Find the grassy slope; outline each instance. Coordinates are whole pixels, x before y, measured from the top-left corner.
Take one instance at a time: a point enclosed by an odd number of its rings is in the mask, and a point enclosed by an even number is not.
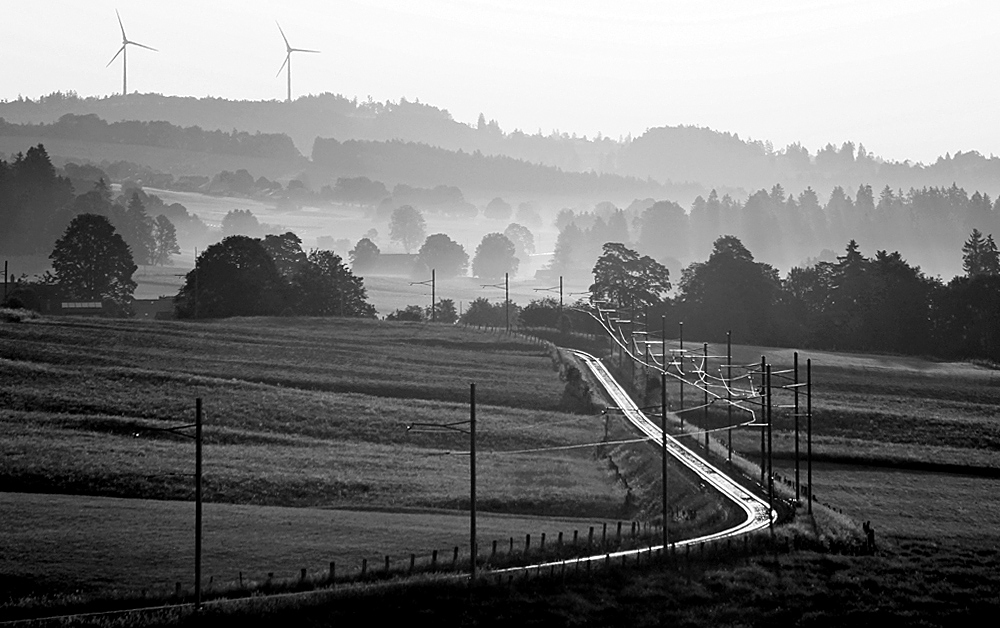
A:
[[[206,411],[206,489],[209,500],[286,505],[454,506],[467,493],[464,458],[437,454],[468,449],[465,437],[453,434],[406,432],[408,422],[449,422],[467,420],[468,381],[477,381],[482,500],[498,509],[600,514],[616,513],[624,499],[588,450],[507,456],[497,452],[541,448],[600,440],[601,424],[596,419],[558,412],[562,388],[543,347],[441,326],[390,325],[371,321],[291,320],[248,320],[212,324],[156,323],[63,319],[0,327],[0,417],[5,433],[0,489],[41,490],[142,497],[189,497],[191,452],[189,440],[143,429],[192,421],[194,397],[203,397]]]
[[[909,357],[802,351],[799,356],[800,382],[805,382],[806,359],[813,360],[813,452],[823,460],[929,467],[944,465],[1000,474],[1000,425],[995,408],[1000,404],[1000,371],[965,363],[937,362]],[[791,383],[774,374],[774,450],[777,457],[788,457],[795,451],[793,411],[777,406],[794,404],[794,394],[777,386]],[[733,364],[758,364],[764,354],[775,372],[793,368],[793,350],[746,346],[733,346]],[[753,460],[759,459],[759,431],[735,430],[734,446]],[[727,426],[728,418],[723,404],[711,407],[708,425],[717,428]],[[689,386],[684,393],[687,407],[702,404],[702,393]],[[704,423],[702,410],[685,413],[686,419],[700,425]],[[710,360],[708,371],[717,376],[725,358]],[[725,345],[708,345],[711,356],[725,356]],[[805,451],[805,418],[801,418],[800,450]],[[677,405],[678,384],[670,384],[671,404]],[[747,420],[747,415],[735,412],[733,422]],[[800,396],[801,412],[805,412],[804,388]],[[741,380],[737,386],[746,389],[748,380]],[[716,434],[725,441],[725,431]]]
[[[546,451],[553,447],[597,442],[605,438],[603,418],[560,412],[563,385],[544,347],[524,341],[445,326],[311,319],[260,319],[202,323],[43,319],[0,328],[0,490],[119,497],[191,500],[194,447],[189,439],[150,429],[192,422],[194,397],[205,399],[205,494],[207,501],[269,506],[399,509],[465,508],[468,502],[468,438],[462,434],[407,432],[408,422],[455,423],[468,419],[468,381],[477,381],[478,502],[481,513],[520,513],[545,517],[533,526],[516,519],[497,519],[490,532],[495,538],[556,530],[552,518],[583,517],[577,524],[636,516],[637,506],[594,448]],[[87,538],[107,536],[79,518],[90,509],[88,498],[71,499],[54,514],[45,514],[32,495],[9,495],[14,508],[23,509],[19,535],[6,537],[1,571],[24,578],[11,591],[65,586],[138,588],[152,581],[167,585],[180,576],[158,569],[142,577],[79,569],[91,562],[98,543],[73,538],[75,526],[96,531]],[[355,526],[372,532],[361,544],[332,536],[311,564],[300,564],[314,570],[330,559],[355,561],[384,552],[422,552],[464,543],[468,527],[462,515],[415,529],[398,516],[369,512]],[[219,542],[232,550],[212,568],[228,580],[239,570],[261,572],[289,567],[256,557],[260,534],[267,534],[276,547],[323,545],[307,541],[316,515],[306,509],[293,524],[248,528],[216,540],[207,552],[220,552]],[[163,526],[190,531],[190,504],[163,504],[159,520],[145,522],[127,501],[105,509],[110,520],[145,530]],[[130,564],[145,555],[127,550],[157,542],[142,534],[129,536],[128,548],[106,550]],[[697,484],[680,481],[671,486],[671,496],[687,509],[699,497]],[[44,521],[77,521],[77,525],[38,525]],[[190,546],[172,534],[165,545]]]
[[[80,590],[107,595],[109,587],[172,594],[174,581],[191,590],[194,555],[193,504],[173,501],[0,493],[0,508],[9,527],[0,542],[0,589],[26,594],[43,586],[51,591]],[[468,557],[468,512],[374,512],[207,503],[204,510],[203,574],[217,587],[235,586],[241,573],[246,582],[263,582],[271,571],[277,579],[294,579],[303,567],[311,574],[326,573],[330,560],[336,561],[338,575],[357,575],[362,559],[367,559],[372,572],[382,567],[385,554],[391,556],[393,569],[408,565],[410,552],[416,554],[419,566],[427,565],[433,550],[438,550],[442,565],[450,564],[453,547],[460,544],[460,557]],[[562,531],[567,544],[577,529],[584,540],[591,525],[600,533],[600,521],[485,514],[476,517],[482,557],[490,555],[492,541],[498,540],[498,555],[509,552],[509,537],[515,538],[515,552],[522,551],[526,534],[530,534],[536,551],[544,532],[551,548]]]

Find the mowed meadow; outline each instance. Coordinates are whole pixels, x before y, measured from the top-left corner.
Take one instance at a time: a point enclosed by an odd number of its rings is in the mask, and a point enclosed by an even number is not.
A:
[[[968,548],[1000,546],[1000,509],[988,496],[1000,491],[1000,371],[993,365],[928,360],[914,357],[799,350],[799,382],[805,382],[807,359],[812,363],[812,438],[814,495],[819,502],[828,504],[859,522],[871,521],[881,540],[891,538],[905,544],[915,539],[965,544]],[[772,366],[774,468],[781,482],[795,483],[795,428],[793,383],[794,349],[732,345],[733,364],[752,366],[754,386],[760,388],[759,363],[763,355]],[[684,414],[696,431],[705,425],[715,429],[713,451],[724,456],[728,441],[728,414],[722,402],[709,407],[707,422],[702,408]],[[761,434],[760,429],[732,429],[733,449],[754,463],[760,462]],[[726,344],[709,344],[708,374],[720,378],[726,355]],[[806,417],[799,416],[800,483],[807,484]],[[688,385],[685,391],[686,407],[700,406],[704,393]],[[805,414],[807,401],[804,387],[799,389],[800,413]],[[675,382],[667,389],[676,408],[679,387]],[[748,420],[749,414],[733,412],[733,425]],[[747,390],[747,378],[736,382],[735,389]],[[701,353],[702,343],[690,343],[693,351]],[[688,361],[690,372],[697,363]]]
[[[606,511],[615,509],[621,498],[612,487],[595,491],[588,478],[604,486],[604,474],[589,453],[499,455],[503,451],[545,448],[599,439],[603,425],[594,418],[560,412],[564,386],[544,345],[444,326],[395,324],[367,321],[267,319],[207,323],[145,322],[59,319],[0,327],[1,408],[4,433],[3,490],[60,491],[129,497],[182,498],[193,494],[190,480],[178,474],[190,473],[194,450],[188,439],[157,430],[193,422],[195,397],[204,399],[206,496],[210,501],[309,506],[453,506],[467,495],[467,465],[462,456],[443,454],[467,452],[468,437],[454,432],[407,431],[411,423],[449,423],[468,420],[469,382],[477,382],[483,499],[507,510],[544,508],[553,511]]]
[[[477,385],[477,501],[481,515],[481,547],[513,537],[565,534],[635,515],[624,487],[594,446],[606,437],[604,417],[564,412],[564,385],[549,347],[523,338],[444,325],[329,319],[239,319],[209,322],[45,318],[0,325],[0,482],[6,531],[0,549],[0,571],[11,594],[80,589],[95,592],[191,583],[195,447],[190,438],[162,430],[194,422],[196,397],[204,401],[204,495],[206,502],[206,578],[232,583],[240,572],[260,582],[269,571],[288,578],[306,566],[314,574],[338,559],[346,573],[358,568],[362,558],[403,557],[468,545],[469,437],[457,431],[407,428],[411,424],[454,424],[469,420],[469,382]],[[698,486],[675,487],[678,499]]]

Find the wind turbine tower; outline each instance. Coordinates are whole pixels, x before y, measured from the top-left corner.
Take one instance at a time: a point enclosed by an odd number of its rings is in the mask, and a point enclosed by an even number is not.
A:
[[[316,50],[302,49],[298,49],[291,47],[286,36],[278,23],[276,22],[285,44],[286,44],[286,57],[276,76],[280,76],[281,71],[287,66],[287,102],[291,102],[292,98],[291,85],[291,54],[294,52],[319,53],[320,51]]]
[[[123,60],[123,83],[122,94],[127,96],[127,46],[132,45],[154,51],[158,51],[156,49],[133,41],[128,40],[121,20],[120,15],[116,8],[116,13],[122,33],[122,45],[121,47],[106,67],[111,65],[120,54]]]

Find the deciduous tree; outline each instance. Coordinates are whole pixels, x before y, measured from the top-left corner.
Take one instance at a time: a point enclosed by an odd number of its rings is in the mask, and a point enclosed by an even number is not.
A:
[[[490,233],[485,236],[477,248],[473,261],[473,275],[485,279],[499,279],[504,277],[505,273],[516,274],[519,263],[519,259],[515,256],[515,246],[507,237],[500,233]]]
[[[197,259],[195,268],[186,274],[184,285],[175,298],[176,311],[180,318],[276,315],[281,312],[285,304],[285,286],[271,258],[259,240],[243,235],[234,235],[225,238],[220,242],[209,246]]]
[[[50,257],[57,282],[69,295],[80,299],[99,300],[109,299],[121,305],[126,305],[137,286],[132,277],[137,268],[127,244],[116,231],[107,217],[91,214],[83,214],[73,219],[63,236],[56,243]]]
[[[176,229],[171,221],[165,216],[161,214],[157,216],[154,221],[153,234],[155,245],[153,263],[161,265],[172,265],[172,256],[180,253],[180,248],[177,239]]]
[[[621,243],[610,242],[603,245],[603,254],[599,257],[593,270],[595,282],[589,287],[593,300],[604,300],[609,301],[618,307],[633,308],[641,308],[659,304],[671,287],[668,269],[648,256],[641,256]]]
[[[403,205],[393,211],[390,220],[390,239],[402,244],[407,254],[425,238],[425,222],[421,213],[410,205]]]
[[[464,276],[467,272],[469,258],[463,246],[453,240],[444,233],[430,235],[421,247],[418,253],[418,260],[420,264],[428,269],[435,269],[437,274],[442,277]]]
[[[377,263],[380,252],[379,248],[368,236],[358,241],[354,249],[349,252],[352,270],[357,273],[363,274],[374,270]]]

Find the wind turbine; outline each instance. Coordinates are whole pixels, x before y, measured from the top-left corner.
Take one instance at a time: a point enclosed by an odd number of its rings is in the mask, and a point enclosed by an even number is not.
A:
[[[122,94],[127,96],[127,46],[132,45],[154,51],[158,51],[156,49],[127,39],[121,19],[117,9],[116,13],[122,33],[122,46],[106,67],[111,65],[120,54],[123,60],[123,85]]]
[[[281,71],[287,66],[287,101],[291,103],[291,53],[294,52],[319,53],[320,51],[316,50],[300,49],[292,48],[279,24],[276,22],[283,39],[286,45],[286,58],[275,77],[280,76]]]

